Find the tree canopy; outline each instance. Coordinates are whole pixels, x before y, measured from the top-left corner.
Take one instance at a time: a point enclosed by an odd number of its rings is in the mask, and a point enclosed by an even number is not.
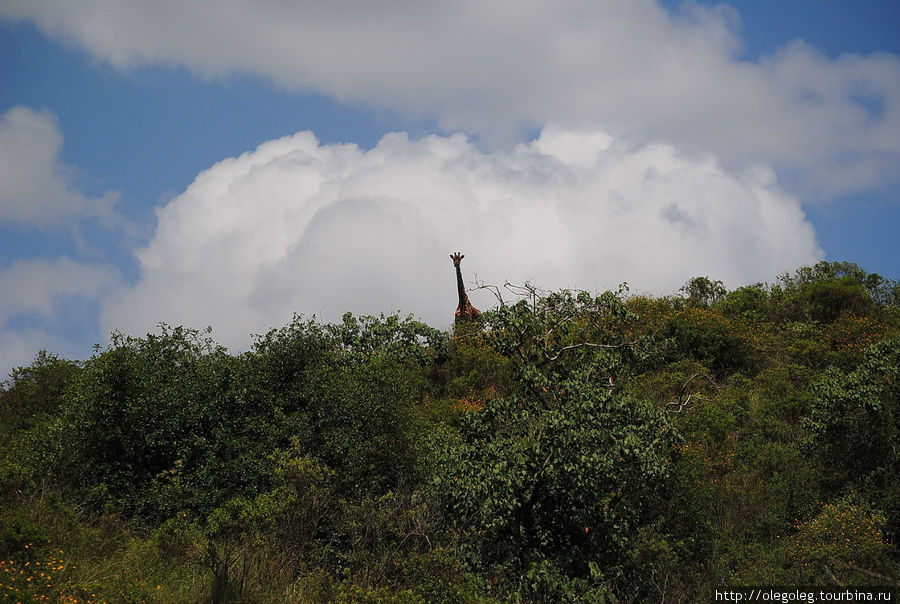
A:
[[[896,585],[900,577],[900,414],[900,292],[896,283],[847,263],[821,263],[777,280],[730,290],[709,276],[690,278],[677,296],[631,296],[626,288],[600,293],[515,288],[475,322],[456,324],[449,333],[404,316],[346,316],[335,325],[304,317],[257,337],[249,351],[235,355],[215,343],[211,332],[164,325],[142,338],[117,334],[85,361],[70,361],[42,351],[29,366],[15,369],[0,389],[0,563],[1,589],[24,601],[561,602],[697,601],[720,585]]]

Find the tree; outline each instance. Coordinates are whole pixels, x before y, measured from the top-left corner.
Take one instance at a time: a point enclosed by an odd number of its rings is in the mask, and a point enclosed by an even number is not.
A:
[[[260,427],[251,408],[234,396],[233,381],[238,375],[236,359],[197,330],[161,325],[161,334],[137,338],[114,334],[109,348],[89,359],[66,395],[62,420],[66,442],[64,478],[98,507],[109,504],[132,513],[164,517],[182,506],[208,510],[232,492],[248,485],[267,472],[254,453],[266,439],[252,433]],[[192,484],[190,491],[178,488],[182,484]]]
[[[627,376],[652,351],[651,343],[635,337],[635,318],[615,294],[557,293],[539,297],[534,289],[530,299],[483,314],[491,345],[518,359],[518,393],[485,403],[483,410],[465,415],[457,436],[443,435],[435,445],[434,487],[467,549],[471,565],[500,582],[499,587],[528,600],[599,599],[641,574],[638,568],[629,564],[628,552],[638,535],[647,502],[659,494],[669,472],[669,455],[677,437],[665,415],[646,403],[614,391],[608,376]]]
[[[45,350],[40,350],[36,355],[31,365],[12,369],[8,382],[0,384],[0,435],[9,435],[34,423],[36,416],[54,413],[61,403],[63,390],[73,379],[80,367],[77,363],[63,359]]]
[[[706,277],[695,277],[683,286],[680,291],[687,295],[689,304],[698,306],[707,307],[720,300],[726,295],[727,290],[719,279],[714,281]]]
[[[847,373],[834,369],[829,369],[813,388],[814,396],[809,415],[804,424],[809,432],[808,447],[822,458],[831,472],[827,482],[833,485],[850,484],[866,495],[871,503],[887,515],[887,531],[894,536],[900,534],[900,460],[897,453],[900,448],[900,336],[868,347],[863,363],[855,370]]]

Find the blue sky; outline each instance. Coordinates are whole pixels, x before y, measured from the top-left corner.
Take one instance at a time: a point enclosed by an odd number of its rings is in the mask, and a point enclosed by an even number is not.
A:
[[[819,259],[852,261],[890,278],[900,278],[896,238],[900,221],[900,38],[900,4],[893,0],[848,2],[826,0],[681,3],[677,2],[445,3],[439,7],[334,3],[310,10],[290,4],[234,2],[227,11],[188,1],[150,10],[140,2],[0,0],[0,369],[27,363],[40,347],[82,359],[114,329],[140,335],[161,322],[214,328],[214,337],[238,350],[251,335],[283,324],[295,312],[335,319],[343,312],[411,312],[442,328],[452,320],[454,290],[448,252],[463,249],[468,277],[495,283],[530,280],[546,287],[608,288],[627,280],[635,292],[672,293],[689,277],[707,273],[732,287],[768,279]],[[492,304],[482,291],[473,293],[476,306]]]

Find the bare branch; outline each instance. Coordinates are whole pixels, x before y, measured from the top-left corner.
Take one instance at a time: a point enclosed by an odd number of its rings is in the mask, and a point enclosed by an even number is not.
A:
[[[699,373],[695,373],[683,384],[680,391],[679,400],[683,397],[688,385],[694,380],[699,377],[705,378],[706,380],[714,386],[717,391],[720,389],[719,385],[707,374]]]
[[[501,306],[505,306],[505,302],[503,298],[502,293],[499,287],[495,285],[491,284],[487,284],[476,279],[474,285],[476,290],[487,290],[491,292],[497,300]]]
[[[625,342],[613,345],[611,344],[602,344],[587,342],[578,343],[562,347],[555,356],[547,356],[545,353],[545,358],[547,362],[555,361],[566,351],[575,349],[588,347],[589,348],[612,349],[618,349],[627,346],[632,346],[637,344],[637,340],[629,342]]]
[[[677,402],[668,402],[666,405],[666,411],[670,413],[680,413],[687,410],[691,410],[697,404],[696,401],[709,401],[714,400],[710,397],[704,397],[696,393],[690,394],[685,398],[685,393],[689,385],[697,378],[705,378],[718,391],[720,387],[708,374],[700,373],[696,373],[689,378],[682,386],[679,394],[679,398]]]
[[[885,581],[889,584],[895,586],[900,586],[900,581],[897,580],[889,576],[864,568],[852,563],[848,562],[829,556],[828,559],[831,563],[848,569],[854,570],[875,578]]]
[[[703,397],[696,394],[691,394],[682,402],[668,402],[666,405],[667,412],[672,413],[679,413],[683,411],[688,411],[692,409],[696,406],[696,402],[691,402],[692,400],[697,401],[702,401],[706,402],[714,400],[709,397]]]
[[[824,568],[826,572],[835,584],[840,587],[845,587],[844,583],[840,582],[829,567],[825,564]]]

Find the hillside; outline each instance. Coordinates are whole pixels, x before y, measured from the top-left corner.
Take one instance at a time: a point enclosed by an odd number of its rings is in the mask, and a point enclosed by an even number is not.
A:
[[[722,585],[899,585],[900,574],[900,290],[898,284],[848,263],[821,263],[769,283],[729,290],[708,277],[693,278],[677,295],[657,298],[618,292],[543,292],[530,286],[498,291],[498,305],[448,334],[408,317],[346,317],[336,325],[301,317],[256,339],[251,351],[232,355],[205,332],[170,325],[140,339],[117,334],[88,361],[65,360],[47,351],[12,373],[0,392],[0,601],[88,602],[561,602],[693,602]]]

